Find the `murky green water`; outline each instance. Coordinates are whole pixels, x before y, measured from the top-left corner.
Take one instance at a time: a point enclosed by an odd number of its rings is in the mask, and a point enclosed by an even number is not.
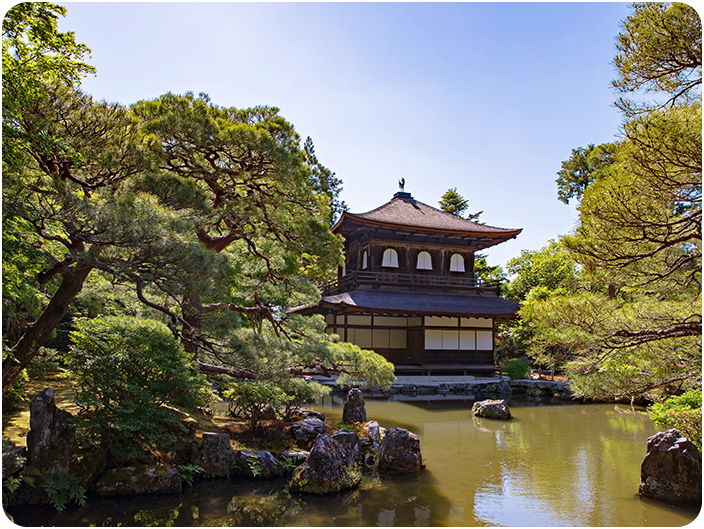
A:
[[[327,497],[291,496],[285,490],[286,480],[261,481],[237,478],[196,483],[179,496],[145,496],[94,501],[81,508],[73,508],[55,516],[49,508],[30,508],[12,512],[21,525],[130,525],[134,526],[249,525],[475,526],[480,525],[529,526],[683,526],[694,520],[698,513],[637,497],[641,461],[645,453],[646,439],[656,431],[648,418],[620,405],[525,405],[510,403],[514,420],[505,422],[471,418],[471,401],[443,399],[426,401],[418,399],[411,402],[367,401],[367,415],[385,427],[401,426],[419,434],[427,468],[418,478],[383,478],[365,490],[350,491]],[[333,424],[341,419],[341,405],[330,400],[318,407]]]

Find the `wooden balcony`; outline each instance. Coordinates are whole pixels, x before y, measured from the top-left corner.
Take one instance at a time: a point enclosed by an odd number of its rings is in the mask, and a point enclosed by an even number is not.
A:
[[[426,275],[383,272],[357,271],[350,271],[344,276],[321,287],[322,293],[329,295],[353,290],[362,285],[370,285],[375,288],[383,286],[408,287],[410,291],[420,287],[428,287],[449,290],[476,290],[480,289],[493,290],[499,295],[499,281],[487,281],[466,277],[461,277]]]

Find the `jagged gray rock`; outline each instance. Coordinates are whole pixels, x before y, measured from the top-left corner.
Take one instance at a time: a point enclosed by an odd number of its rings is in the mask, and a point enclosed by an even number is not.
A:
[[[701,453],[693,443],[684,437],[676,430],[671,429],[664,432],[660,432],[647,439],[647,451],[641,466],[641,481],[638,494],[670,503],[692,505],[701,504],[702,498],[702,458]]]
[[[300,423],[291,427],[291,432],[295,437],[298,447],[302,449],[308,449],[318,436],[324,432],[324,424],[322,420],[314,417],[309,417]]]
[[[360,436],[364,438],[369,438],[371,443],[371,448],[374,450],[378,450],[379,445],[381,441],[381,434],[383,429],[380,427],[377,421],[369,421],[362,426],[360,430]]]
[[[343,409],[342,422],[353,423],[353,422],[360,423],[364,423],[367,421],[367,417],[364,399],[362,392],[357,388],[352,388],[348,393]]]
[[[301,407],[297,406],[292,409],[290,415],[293,417],[299,417],[304,418],[312,417],[317,418],[324,422],[325,416],[323,413],[308,409],[309,408]]]
[[[47,388],[40,392],[30,403],[30,430],[27,436],[27,447],[28,463],[42,473],[48,474],[69,472],[71,458],[73,454],[75,435],[75,427],[70,413],[56,407],[54,400],[54,392],[52,388]]]
[[[236,460],[240,472],[251,477],[270,478],[280,477],[285,474],[284,470],[279,464],[271,453],[267,451],[254,451],[242,450],[237,452]]]
[[[296,466],[302,465],[306,461],[309,456],[309,451],[285,451],[281,453],[281,458],[284,460],[288,460]]]
[[[202,467],[205,471],[206,475],[215,476],[223,476],[228,475],[235,460],[235,453],[230,443],[230,436],[225,433],[213,433],[205,432],[202,436],[202,444],[193,456],[193,463]]]
[[[502,400],[486,400],[478,402],[475,402],[472,408],[472,415],[481,417],[506,420],[511,418],[510,411],[505,400],[501,399]]]
[[[377,469],[381,471],[403,473],[418,473],[424,465],[420,445],[420,440],[417,435],[405,429],[396,427],[388,430],[381,443],[378,451],[377,460]]]
[[[360,440],[358,435],[355,433],[345,429],[342,429],[331,436],[336,441],[341,444],[347,453],[348,459],[348,464],[351,465],[361,460]]]
[[[347,450],[329,434],[321,434],[311,450],[307,461],[296,469],[289,485],[289,490],[313,494],[326,494],[357,486],[361,480],[361,472],[356,465],[350,465]]]

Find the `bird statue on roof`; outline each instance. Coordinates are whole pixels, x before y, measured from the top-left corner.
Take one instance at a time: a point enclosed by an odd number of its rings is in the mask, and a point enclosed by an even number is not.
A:
[[[401,192],[404,192],[405,180],[404,178],[401,178],[398,183],[399,184],[399,188]]]

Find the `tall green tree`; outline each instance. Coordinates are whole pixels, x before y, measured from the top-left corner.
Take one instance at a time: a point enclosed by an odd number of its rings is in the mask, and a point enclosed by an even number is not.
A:
[[[7,388],[28,364],[53,332],[92,270],[118,256],[135,256],[161,239],[162,229],[172,220],[154,207],[149,198],[130,189],[126,182],[148,165],[140,150],[138,132],[129,113],[120,105],[94,101],[76,87],[82,76],[94,70],[81,60],[89,48],[76,43],[72,34],[57,32],[57,17],[65,14],[64,8],[50,4],[27,3],[12,7],[3,21],[3,322],[3,391]]]
[[[212,104],[207,96],[167,94],[155,100],[139,102],[132,107],[159,168],[142,179],[137,186],[159,196],[163,205],[179,210],[188,219],[198,243],[173,269],[166,269],[158,261],[132,275],[142,299],[171,317],[185,347],[204,371],[252,379],[270,378],[282,380],[291,375],[338,372],[351,377],[391,380],[393,374],[381,357],[335,342],[325,333],[321,322],[286,315],[285,308],[319,301],[318,284],[324,283],[341,260],[342,240],[328,229],[343,206],[338,199],[340,181],[318,161],[309,138],[301,148],[300,137],[275,107],[225,108]],[[162,301],[147,300],[148,288]]]
[[[567,205],[572,198],[580,200],[588,185],[595,180],[603,176],[604,172],[614,161],[614,155],[618,144],[612,143],[598,145],[591,144],[584,148],[580,147],[572,150],[572,155],[567,161],[563,161],[556,182],[558,186],[558,198]]]
[[[449,188],[442,196],[439,202],[440,209],[445,212],[472,221],[477,222],[483,211],[468,214],[466,217],[463,216],[469,206],[468,200],[458,193],[457,188]]]
[[[701,20],[695,9],[684,3],[645,2],[633,4],[633,14],[624,21],[616,44],[618,52],[613,60],[619,76],[612,82],[615,89],[624,94],[616,103],[627,117],[681,104],[697,104],[701,94],[702,35]],[[636,93],[640,96],[644,93],[653,95],[655,100],[631,99],[631,95]]]
[[[535,329],[534,354],[538,355],[552,347],[564,346],[579,357],[569,364],[572,386],[578,395],[601,398],[645,396],[652,399],[701,385],[701,151],[701,25],[695,10],[683,4],[634,4],[634,13],[625,20],[615,61],[619,76],[613,84],[626,95],[640,89],[652,94],[657,102],[620,99],[618,103],[626,117],[619,142],[610,161],[597,170],[598,176],[583,187],[578,228],[563,241],[584,271],[585,280],[577,292],[552,295],[524,306],[521,313]]]
[[[546,246],[536,251],[522,250],[521,255],[512,259],[507,262],[507,272],[513,277],[505,289],[506,298],[517,302],[524,302],[531,291],[536,288],[542,288],[552,291],[560,289],[564,291],[576,291],[580,285],[580,272],[577,263],[561,241],[551,240]]]

